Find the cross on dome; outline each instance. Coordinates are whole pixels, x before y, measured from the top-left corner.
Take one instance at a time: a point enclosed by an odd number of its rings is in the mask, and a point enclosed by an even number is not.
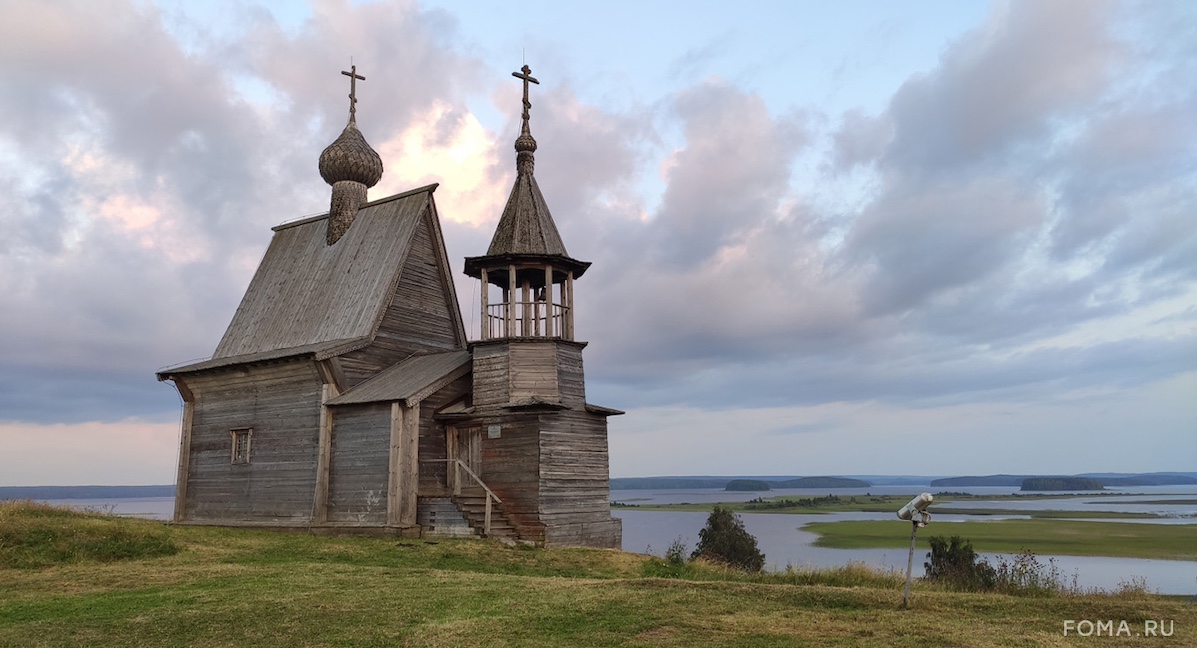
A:
[[[522,134],[529,134],[529,125],[531,104],[529,98],[529,82],[539,84],[538,80],[530,75],[531,69],[526,64],[522,67],[521,72],[513,72],[512,76],[523,80],[523,91]]]
[[[350,77],[351,87],[349,96],[350,102],[350,120],[355,122],[355,114],[356,110],[355,105],[357,101],[356,98],[356,80],[365,80],[365,77],[357,74],[355,65],[351,65],[351,71],[341,71],[342,74]]]

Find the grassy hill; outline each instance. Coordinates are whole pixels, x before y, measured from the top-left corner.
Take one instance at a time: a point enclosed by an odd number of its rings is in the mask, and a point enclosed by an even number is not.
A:
[[[955,593],[916,584],[911,610],[901,610],[901,576],[856,566],[818,572],[796,571],[750,576],[702,565],[676,570],[660,559],[618,551],[511,547],[488,541],[430,541],[389,538],[347,538],[196,527],[173,527],[150,521],[93,515],[67,515],[41,506],[0,504],[0,646],[708,646],[947,646],[1072,645],[1063,636],[1064,620],[1124,619],[1137,629],[1148,619],[1174,621],[1173,637],[1141,638],[1142,646],[1192,645],[1197,638],[1197,607],[1180,599],[1140,594],[1029,597]],[[46,543],[59,548],[45,554],[35,550]]]

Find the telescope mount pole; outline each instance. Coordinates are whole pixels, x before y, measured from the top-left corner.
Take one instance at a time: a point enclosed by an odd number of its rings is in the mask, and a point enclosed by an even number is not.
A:
[[[903,609],[908,609],[911,584],[913,560],[917,530],[920,526],[919,521],[916,519],[912,521],[912,529],[905,585],[903,599]]]

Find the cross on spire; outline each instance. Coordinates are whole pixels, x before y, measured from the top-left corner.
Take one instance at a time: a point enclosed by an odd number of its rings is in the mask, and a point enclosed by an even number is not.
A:
[[[351,65],[351,71],[341,71],[342,74],[350,77],[351,85],[351,90],[349,95],[350,103],[350,121],[355,123],[356,103],[356,80],[365,80],[365,77],[357,74],[355,65]]]
[[[529,82],[539,84],[538,80],[530,76],[531,69],[526,64],[522,67],[521,72],[513,72],[512,76],[523,80],[523,92],[522,133],[529,134],[529,125],[531,104],[529,100]]]

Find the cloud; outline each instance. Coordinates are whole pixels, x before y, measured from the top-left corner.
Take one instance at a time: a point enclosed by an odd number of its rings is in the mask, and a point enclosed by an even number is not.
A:
[[[996,3],[985,26],[964,36],[945,51],[938,68],[929,74],[910,79],[895,93],[888,111],[895,125],[894,142],[885,155],[888,166],[904,169],[912,175],[924,170],[941,172],[957,164],[975,165],[1012,153],[1049,135],[1054,122],[1088,110],[1113,74],[1119,51],[1118,43],[1108,36],[1104,19],[1108,11],[1103,3],[1072,0],[1048,3]]]
[[[772,118],[760,97],[745,93],[721,81],[712,80],[678,94],[674,101],[674,110],[683,124],[686,145],[667,156],[661,167],[667,186],[657,213],[652,253],[660,255],[667,263],[683,268],[691,268],[714,257],[719,251],[736,243],[736,238],[777,215],[779,204],[787,189],[791,160],[805,141],[805,134],[798,120],[785,117],[778,119]]]
[[[888,403],[1033,400],[1038,389],[1069,392],[1103,386],[1133,387],[1176,376],[1193,353],[1194,328],[1189,324],[1166,335],[1124,328],[1096,340],[1078,331],[1109,324],[1128,312],[1170,307],[1191,288],[1193,229],[1180,226],[1180,214],[1191,211],[1194,161],[1190,148],[1170,136],[1194,127],[1189,93],[1172,90],[1166,102],[1151,93],[1124,93],[1120,74],[1136,66],[1156,67],[1158,52],[1112,36],[1108,6],[1088,3],[1067,5],[998,4],[984,26],[949,45],[936,68],[906,81],[878,116],[849,110],[830,133],[825,174],[864,174],[845,185],[865,196],[840,212],[812,199],[815,190],[793,184],[793,170],[812,135],[789,139],[795,124],[756,108],[751,97],[713,81],[678,94],[675,110],[684,125],[685,141],[663,164],[667,187],[659,209],[623,241],[617,275],[598,295],[605,331],[617,348],[592,351],[601,393],[615,401],[656,407],[679,402],[709,410],[878,399]],[[1099,215],[1110,224],[1083,242],[1060,254],[1060,235]],[[1107,215],[1073,208],[1082,195]]]
[[[577,285],[578,332],[585,341],[590,400],[635,411],[612,424],[613,465],[642,466],[638,458],[694,437],[726,451],[730,429],[766,444],[777,438],[799,439],[776,454],[831,453],[846,443],[898,452],[908,440],[933,440],[934,430],[963,429],[951,442],[960,453],[1011,426],[1039,431],[1102,421],[1089,413],[1104,397],[1126,409],[1100,428],[1104,440],[1145,412],[1169,444],[1196,419],[1177,394],[1194,356],[1197,232],[1190,224],[1197,199],[1197,74],[1191,10],[1153,5],[997,3],[982,25],[947,42],[936,65],[894,81],[890,99],[831,115],[818,105],[778,105],[739,78],[702,74],[712,55],[741,70],[761,66],[716,36],[696,39],[699,48],[638,70],[664,85],[657,96],[594,100],[569,82],[543,81],[532,96],[537,178],[572,256],[595,263]],[[215,29],[148,3],[21,3],[0,26],[0,190],[10,197],[0,242],[0,417],[17,426],[114,425],[132,415],[157,423],[177,416],[178,397],[152,377],[155,368],[211,354],[268,242],[272,224],[327,210],[329,192],[316,173],[316,157],[346,123],[346,59],[358,65],[358,123],[388,169],[372,198],[433,181],[464,320],[476,322],[477,285],[459,273],[461,258],[484,252],[513,178],[520,86],[476,58],[486,44],[464,42],[453,13],[408,3],[315,2],[305,16],[282,19],[258,7]],[[561,79],[587,78],[572,51],[559,62]],[[735,453],[747,468],[755,446]]]
[[[0,245],[0,289],[9,315],[0,320],[0,382],[11,388],[0,416],[47,422],[121,419],[130,415],[156,416],[175,407],[177,401],[152,380],[155,368],[211,353],[257,263],[275,223],[327,209],[328,189],[314,172],[319,151],[336,137],[346,117],[340,48],[348,41],[364,45],[355,53],[367,77],[359,104],[362,128],[377,146],[423,125],[418,107],[452,104],[478,74],[475,61],[439,47],[454,26],[444,13],[421,11],[411,3],[369,4],[317,3],[309,20],[285,31],[265,12],[249,12],[234,36],[196,31],[185,47],[167,30],[167,18],[151,4],[110,1],[18,5],[0,27],[0,177],[14,207],[0,216],[6,235]],[[435,140],[425,153],[461,143]],[[461,136],[476,143],[480,136],[476,126]]]
[[[0,486],[54,485],[136,485],[165,484],[174,482],[178,448],[178,422],[150,423],[129,419],[110,423],[88,422],[70,425],[62,424],[41,425],[0,420],[0,445],[6,449],[0,457]],[[45,457],[54,457],[54,471],[49,474],[43,461]]]

